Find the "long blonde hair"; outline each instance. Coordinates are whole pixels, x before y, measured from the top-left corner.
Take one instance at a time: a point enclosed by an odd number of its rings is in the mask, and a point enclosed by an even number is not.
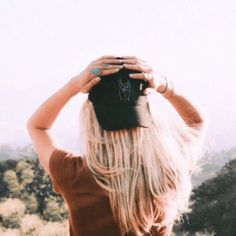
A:
[[[191,182],[190,175],[196,165],[196,161],[200,156],[200,142],[192,142],[193,138],[185,124],[177,125],[158,119],[153,117],[152,127],[148,128],[138,127],[113,131],[107,131],[102,129],[98,123],[92,103],[87,99],[83,105],[80,115],[81,132],[86,149],[85,160],[96,181],[104,190],[108,191],[111,209],[115,220],[118,224],[123,236],[127,233],[131,232],[138,236],[148,233],[153,226],[158,228],[165,226],[181,219],[181,215],[189,210],[189,199],[191,191]]]

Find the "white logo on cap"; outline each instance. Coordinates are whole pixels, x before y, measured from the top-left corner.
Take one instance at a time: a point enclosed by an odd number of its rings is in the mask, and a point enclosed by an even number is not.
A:
[[[131,85],[130,80],[125,81],[127,82],[122,82],[122,78],[120,76],[118,79],[119,91],[120,102],[121,101],[130,101],[131,89]]]

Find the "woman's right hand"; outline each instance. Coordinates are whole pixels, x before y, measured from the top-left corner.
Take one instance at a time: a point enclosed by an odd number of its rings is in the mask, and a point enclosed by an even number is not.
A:
[[[123,68],[123,64],[122,66],[123,61],[119,56],[111,55],[107,55],[99,58],[93,61],[78,75],[72,78],[71,81],[74,85],[76,87],[76,91],[78,92],[87,93],[97,84],[102,80],[99,76],[103,76],[111,74],[116,73],[122,68]],[[98,69],[96,73],[91,72],[95,69]]]

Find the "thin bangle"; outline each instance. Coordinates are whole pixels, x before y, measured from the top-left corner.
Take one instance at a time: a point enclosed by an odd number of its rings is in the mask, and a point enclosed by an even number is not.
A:
[[[164,84],[166,84],[164,90],[162,91],[157,91],[162,94],[166,92],[168,88],[168,81],[166,76],[164,74],[164,78],[166,83]]]
[[[162,94],[166,99],[167,99],[173,96],[174,92],[175,92],[174,89],[174,84],[172,80],[169,80],[169,86],[168,91],[172,92],[169,94],[168,93]]]

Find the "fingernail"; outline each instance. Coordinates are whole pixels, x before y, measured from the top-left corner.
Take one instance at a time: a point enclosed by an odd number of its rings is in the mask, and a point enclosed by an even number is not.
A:
[[[134,75],[133,74],[129,74],[130,77],[134,77]]]
[[[101,80],[101,78],[100,77],[96,77],[95,79],[97,82]]]

